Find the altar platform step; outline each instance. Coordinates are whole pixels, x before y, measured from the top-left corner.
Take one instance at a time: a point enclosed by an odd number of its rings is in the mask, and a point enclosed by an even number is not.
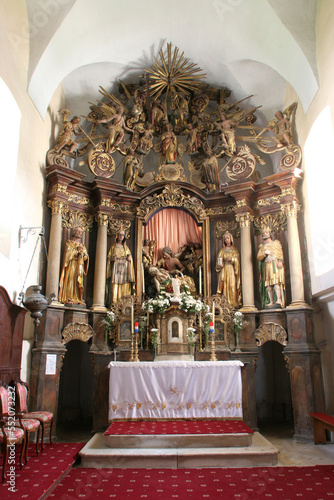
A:
[[[161,447],[152,446],[152,440],[158,442],[162,436],[144,436],[147,441],[146,447],[128,447],[112,448],[106,445],[105,436],[101,433],[96,433],[80,452],[81,466],[88,468],[173,468],[236,467],[277,466],[277,456],[280,451],[256,431],[252,436],[252,443],[247,446],[212,446],[212,441],[206,441],[207,437],[202,435],[203,442],[192,447],[184,446],[181,442],[174,443],[175,435],[165,437],[170,439],[170,446],[163,442]],[[191,436],[197,438],[201,436]],[[210,435],[210,439],[214,436]]]
[[[131,420],[123,421],[113,421],[104,433],[106,446],[112,448],[185,448],[208,447],[245,447],[251,445],[253,432],[245,423],[240,420],[220,420],[212,419],[202,420],[180,419],[172,420],[153,420],[135,421]]]

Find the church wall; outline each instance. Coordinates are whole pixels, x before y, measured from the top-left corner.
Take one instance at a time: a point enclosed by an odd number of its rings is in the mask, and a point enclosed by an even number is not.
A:
[[[297,101],[296,126],[298,133],[297,141],[303,149],[303,169],[305,174],[303,184],[304,219],[307,251],[310,268],[311,292],[315,309],[315,329],[316,341],[321,351],[326,402],[326,412],[334,413],[334,296],[332,292],[334,281],[334,251],[333,242],[334,233],[333,226],[329,221],[328,215],[333,213],[333,197],[328,195],[327,186],[332,186],[333,174],[332,148],[333,138],[334,110],[334,90],[333,86],[334,72],[334,32],[333,28],[334,14],[334,4],[329,0],[320,0],[319,4],[317,24],[317,59],[319,78],[319,90],[308,110],[304,110],[295,92],[291,87],[287,87],[285,99],[287,103]],[[313,141],[310,148],[313,152],[311,160],[308,153],[307,143],[316,120],[325,112],[328,107],[332,121],[323,131],[319,130],[320,138],[325,135],[332,138],[324,143]],[[308,173],[311,169],[316,172],[323,181],[323,192],[320,187],[319,198],[309,197],[308,182]],[[324,252],[327,252],[327,272],[316,274],[316,261],[318,257],[324,259]],[[312,224],[314,220],[318,221],[318,229]],[[320,226],[325,226],[325,230],[319,231]]]
[[[29,56],[28,25],[25,1],[18,0],[14,2],[2,2],[0,6],[0,44],[1,48],[0,69],[0,76],[15,100],[21,116],[19,127],[17,164],[12,165],[12,152],[6,145],[2,145],[1,175],[4,189],[6,189],[6,179],[9,179],[9,168],[16,169],[13,181],[13,195],[8,202],[8,206],[2,209],[1,217],[11,218],[11,223],[5,233],[1,234],[2,246],[0,246],[0,265],[1,285],[5,287],[11,299],[17,303],[26,277],[38,234],[28,236],[27,242],[19,245],[19,227],[44,226],[45,198],[45,153],[58,131],[55,126],[58,109],[64,105],[64,93],[61,85],[57,90],[49,106],[46,116],[41,117],[26,92]],[[23,379],[29,381],[30,352],[33,335],[33,323],[28,314],[25,323],[22,369],[21,375]],[[25,288],[37,281],[37,257],[32,263]],[[2,120],[6,121],[4,96],[0,95],[3,113]]]

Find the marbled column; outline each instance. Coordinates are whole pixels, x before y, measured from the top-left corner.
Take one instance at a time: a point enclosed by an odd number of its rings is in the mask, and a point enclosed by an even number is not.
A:
[[[281,206],[287,216],[288,234],[288,245],[289,261],[290,273],[291,295],[292,302],[289,307],[298,307],[306,305],[304,295],[304,284],[299,236],[297,218],[297,214],[299,207],[296,202],[292,202],[292,203]]]
[[[242,290],[242,301],[243,305],[242,309],[245,311],[253,311],[256,309],[254,303],[254,279],[252,257],[251,232],[251,222],[253,217],[250,213],[236,215],[236,217],[240,225],[241,243],[241,268]]]
[[[93,301],[92,310],[106,310],[104,303],[105,301],[105,289],[106,271],[107,249],[107,239],[108,217],[107,215],[100,212],[97,217],[98,221],[98,229],[96,247],[95,269],[94,274],[94,280]]]
[[[54,199],[50,204],[52,216],[51,217],[50,236],[49,240],[48,257],[49,264],[47,269],[46,290],[46,296],[49,297],[51,293],[55,293],[57,298],[58,295],[60,267],[61,245],[62,219],[62,214],[63,202]]]

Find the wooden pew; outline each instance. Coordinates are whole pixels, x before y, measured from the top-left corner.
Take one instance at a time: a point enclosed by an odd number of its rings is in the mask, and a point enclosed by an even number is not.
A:
[[[326,444],[326,430],[334,432],[334,417],[328,415],[324,413],[310,413],[310,416],[312,416],[313,424],[314,444],[320,444],[318,443]]]

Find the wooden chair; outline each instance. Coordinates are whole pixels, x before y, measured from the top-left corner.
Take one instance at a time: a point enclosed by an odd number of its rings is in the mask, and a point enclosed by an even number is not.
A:
[[[18,408],[17,401],[17,396],[15,395],[16,410],[15,419],[15,425],[22,425],[25,431],[26,435],[25,458],[25,463],[27,463],[28,455],[29,437],[31,433],[36,433],[36,455],[38,456],[39,452],[38,448],[41,430],[41,426],[39,421],[37,419],[29,418],[23,415]],[[9,401],[9,389],[2,385],[1,397],[5,399],[2,401],[6,403],[6,397]]]
[[[49,425],[49,434],[50,444],[53,444],[52,437],[53,422],[54,418],[52,413],[47,411],[28,411],[29,388],[27,384],[21,380],[15,381],[15,385],[17,404],[18,411],[23,419],[34,419],[40,422],[42,434],[41,439],[41,446],[42,452],[44,449],[44,442],[45,428]]]
[[[22,470],[23,462],[23,457],[26,447],[26,433],[20,420],[20,418],[16,419],[15,411],[10,402],[8,390],[5,386],[1,385],[0,388],[0,442],[3,453],[2,482],[5,482],[6,469],[8,462],[8,450],[10,450],[10,456],[12,461],[13,446],[21,443],[20,462],[20,467]],[[14,452],[15,454],[15,447]]]

